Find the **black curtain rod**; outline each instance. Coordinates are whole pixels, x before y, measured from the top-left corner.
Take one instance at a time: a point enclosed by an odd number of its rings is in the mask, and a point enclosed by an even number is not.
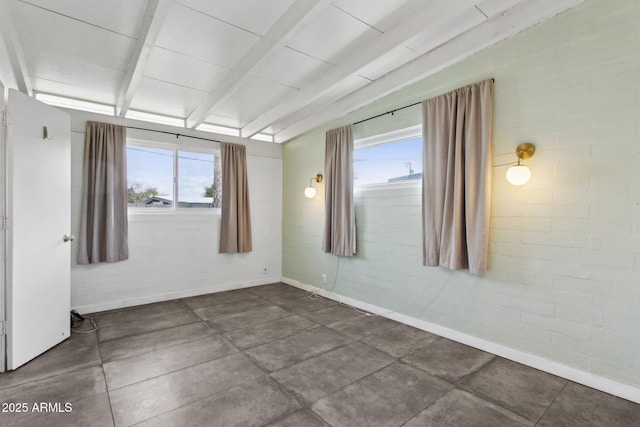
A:
[[[411,107],[421,104],[421,101],[406,106],[391,110],[384,113],[379,114],[353,123],[353,125],[356,125],[373,119],[381,117],[385,115],[389,114],[393,115],[395,112]],[[494,78],[491,78],[492,82],[496,82]]]
[[[421,102],[417,102],[413,104],[412,104],[392,110],[361,120],[357,122],[353,123],[353,125],[355,125],[383,116],[389,114],[393,115],[395,112],[411,107],[421,104]]]
[[[222,143],[223,141],[195,136],[187,135],[173,132],[157,130],[137,127],[129,126],[125,126],[126,128],[131,129],[135,129],[139,130],[155,132],[160,133],[172,135],[175,135],[176,137],[177,138],[181,136],[196,139],[212,142],[215,142]]]

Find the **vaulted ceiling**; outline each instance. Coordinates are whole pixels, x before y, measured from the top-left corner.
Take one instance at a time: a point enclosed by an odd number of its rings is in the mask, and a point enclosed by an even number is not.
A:
[[[236,129],[240,136],[249,137],[259,133],[272,135],[275,142],[284,142],[306,131],[352,111],[584,1],[575,0],[168,0],[0,0],[4,37],[21,90],[58,95],[116,106],[116,114],[124,117],[133,110],[184,119],[185,127],[195,128],[204,123]]]

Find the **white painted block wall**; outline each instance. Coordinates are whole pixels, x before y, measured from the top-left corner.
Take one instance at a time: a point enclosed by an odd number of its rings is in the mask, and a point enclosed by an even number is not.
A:
[[[82,312],[91,312],[267,283],[278,282],[281,277],[282,169],[281,146],[274,144],[249,140],[239,141],[247,146],[247,160],[253,235],[253,251],[245,254],[218,254],[220,223],[219,213],[196,211],[189,212],[129,214],[129,259],[123,262],[88,265],[76,265],[78,240],[73,245],[71,278],[72,306]],[[79,230],[82,183],[82,167],[86,120],[122,123],[147,128],[166,130],[187,134],[191,132],[184,129],[171,129],[165,126],[126,120],[66,109],[72,116],[72,232],[78,237]],[[161,140],[168,138],[175,142],[175,137],[151,132],[142,132],[142,136]],[[215,135],[191,130],[192,134],[215,139]],[[180,138],[188,144],[189,138]],[[267,266],[267,275],[262,271]]]
[[[283,277],[299,283],[321,287],[321,274],[328,274],[328,286],[338,294],[527,354],[595,376],[627,386],[640,402],[640,172],[640,4],[635,1],[593,0],[471,57],[462,62],[329,125],[287,143],[284,148]],[[522,142],[533,142],[537,148],[536,156],[527,162],[534,176],[524,187],[509,186],[504,177],[506,167],[494,167],[489,268],[486,277],[422,265],[420,188],[360,192],[355,203],[359,253],[352,259],[332,257],[321,252],[324,211],[324,186],[320,184],[317,198],[308,201],[301,191],[309,177],[324,170],[324,131],[353,122],[491,77],[495,77],[494,165],[503,165],[515,161],[515,147]]]

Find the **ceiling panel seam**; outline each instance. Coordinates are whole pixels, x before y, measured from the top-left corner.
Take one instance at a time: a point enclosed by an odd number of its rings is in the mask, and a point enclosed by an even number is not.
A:
[[[331,4],[331,6],[351,17],[379,33],[383,33],[384,32],[380,29],[370,24],[354,15],[339,7],[334,4]]]
[[[59,16],[79,22],[87,25],[96,28],[134,40],[136,40],[135,38],[117,31],[104,27],[100,26],[84,20],[68,15],[62,13],[48,8],[25,1],[20,1],[23,3],[36,8],[55,14]]]
[[[209,14],[202,11],[194,8],[179,1],[176,1],[178,4],[199,14],[210,18],[238,29],[249,33],[258,37],[263,37],[263,35],[254,32],[246,28],[244,28],[238,25]]]

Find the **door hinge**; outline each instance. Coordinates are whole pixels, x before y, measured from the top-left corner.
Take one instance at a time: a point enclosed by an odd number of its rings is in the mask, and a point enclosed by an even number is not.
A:
[[[0,321],[0,335],[5,335],[7,334],[6,329],[6,322],[4,321]]]
[[[0,120],[0,125],[4,127],[8,126],[7,125],[7,112],[2,110]]]
[[[8,222],[7,218],[6,216],[2,216],[1,218],[0,216],[0,231],[2,231],[7,230]]]

